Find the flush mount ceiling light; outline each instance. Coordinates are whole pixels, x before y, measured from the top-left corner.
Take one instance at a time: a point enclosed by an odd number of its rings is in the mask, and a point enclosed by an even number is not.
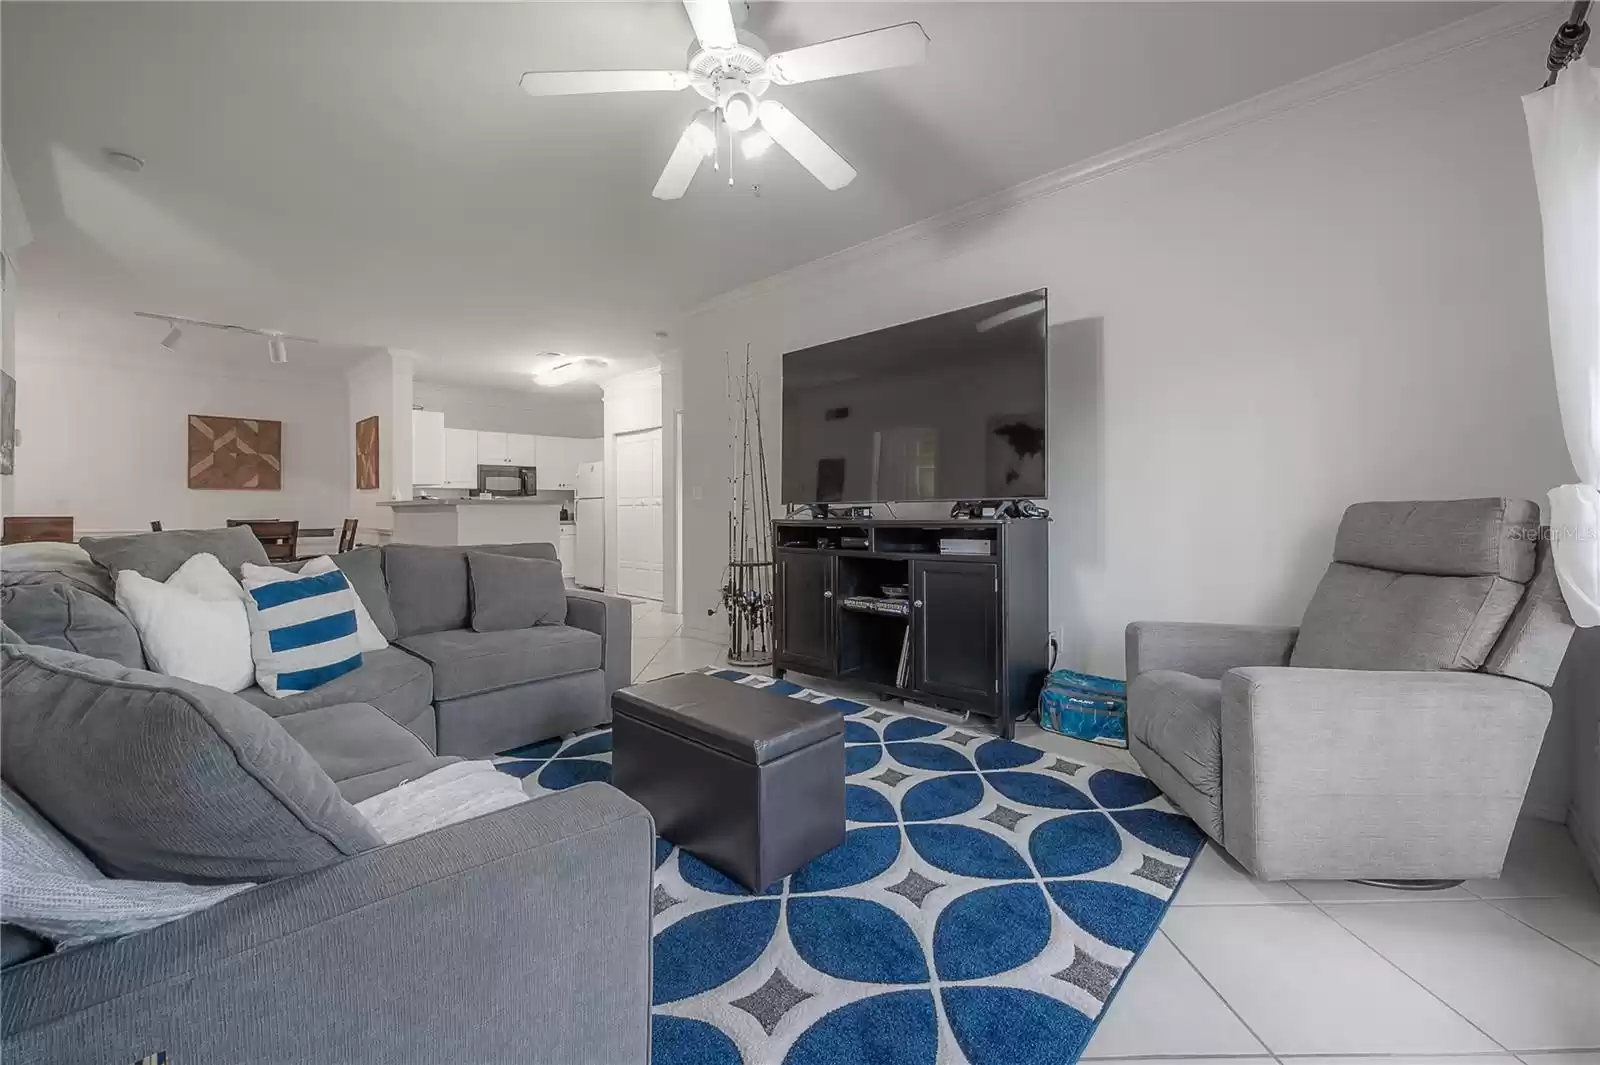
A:
[[[597,357],[570,357],[554,356],[555,361],[532,372],[532,376],[536,383],[543,386],[556,386],[595,377],[609,365],[608,360]]]
[[[286,341],[314,345],[320,343],[313,338],[282,333],[278,331],[262,329],[227,323],[220,323],[177,316],[147,312],[132,312],[137,316],[166,322],[169,326],[169,331],[159,344],[169,351],[175,350],[182,335],[182,326],[201,328],[252,335],[267,339],[269,362],[276,364],[282,364],[288,362]]]
[[[656,198],[682,198],[705,157],[715,155],[719,125],[729,129],[728,166],[732,185],[732,137],[760,125],[769,136],[744,152],[747,159],[758,157],[774,141],[830,190],[842,188],[857,176],[854,168],[812,130],[776,101],[761,98],[771,88],[920,63],[926,58],[928,37],[919,24],[910,22],[771,54],[760,39],[736,27],[730,0],[682,0],[698,43],[692,45],[687,70],[530,71],[522,76],[521,87],[532,96],[694,90],[712,104],[711,110],[698,113],[679,139],[652,193]]]
[[[102,150],[102,155],[108,164],[116,168],[132,173],[138,173],[145,167],[145,160],[132,154],[114,149],[106,148]]]

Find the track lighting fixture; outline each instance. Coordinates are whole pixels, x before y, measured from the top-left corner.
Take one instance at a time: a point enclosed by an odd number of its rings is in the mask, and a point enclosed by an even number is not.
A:
[[[175,351],[182,336],[182,329],[175,323],[169,323],[171,329],[160,342],[160,346],[169,351]]]
[[[287,354],[285,342],[281,336],[270,336],[269,341],[269,362],[276,364],[283,364],[287,362]]]

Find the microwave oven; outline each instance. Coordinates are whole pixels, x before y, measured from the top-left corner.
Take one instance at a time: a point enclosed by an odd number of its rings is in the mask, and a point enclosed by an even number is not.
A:
[[[478,470],[478,494],[501,497],[531,496],[537,494],[536,467],[528,466],[499,466],[479,465]]]

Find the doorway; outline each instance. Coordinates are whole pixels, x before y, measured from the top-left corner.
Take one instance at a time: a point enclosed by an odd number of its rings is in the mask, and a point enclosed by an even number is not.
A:
[[[617,550],[617,594],[656,600],[662,599],[664,582],[662,472],[662,430],[658,427],[638,432],[619,434],[615,437]]]

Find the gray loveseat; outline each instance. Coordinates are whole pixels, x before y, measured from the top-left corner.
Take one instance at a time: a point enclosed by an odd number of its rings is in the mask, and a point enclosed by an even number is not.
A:
[[[274,717],[365,703],[398,722],[438,755],[482,756],[601,724],[610,719],[610,693],[630,683],[631,606],[626,599],[569,589],[565,624],[483,633],[473,632],[466,553],[477,551],[555,560],[552,544],[532,543],[465,547],[402,545],[361,548],[333,557],[360,596],[391,647],[364,655],[363,667],[308,692],[278,700],[255,686],[239,694]],[[31,572],[7,574],[0,601],[8,626],[29,642],[105,657],[137,669],[145,667],[136,632],[109,601],[114,572],[129,567],[154,580],[166,580],[191,554],[212,552],[236,577],[243,562],[268,565],[264,550],[247,527],[219,530],[170,531],[111,538],[85,538],[81,544],[99,567],[86,573],[69,564],[37,564]]]
[[[1506,498],[1450,501],[1358,504],[1347,509],[1337,533],[1333,560],[1298,628],[1137,621],[1127,629],[1129,748],[1147,775],[1233,857],[1262,879],[1455,879],[1498,876],[1551,713],[1550,687],[1573,634],[1534,502]]]

